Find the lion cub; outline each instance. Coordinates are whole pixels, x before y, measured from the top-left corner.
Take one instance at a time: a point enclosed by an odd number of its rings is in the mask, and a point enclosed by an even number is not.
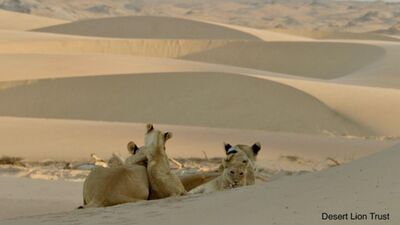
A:
[[[145,141],[144,152],[148,161],[147,164],[147,172],[151,187],[151,199],[156,199],[169,197],[174,196],[178,196],[186,194],[186,191],[181,181],[178,176],[171,171],[167,154],[166,155],[165,145],[166,141],[172,137],[172,133],[168,132],[164,133],[158,130],[155,130],[152,124],[147,124],[147,132],[145,136]]]
[[[251,185],[255,184],[256,174],[256,167],[255,163],[258,153],[261,149],[261,143],[257,142],[251,146],[239,144],[240,145],[231,146],[230,144],[224,143],[224,147],[225,149],[226,155],[233,155],[232,161],[236,161],[239,162],[243,160],[242,155],[243,154],[236,154],[239,153],[243,153],[248,157],[248,161],[249,161],[247,170],[246,179],[246,185]]]
[[[246,185],[246,179],[249,160],[247,156],[244,152],[238,152],[234,154],[229,154],[222,162],[223,170],[221,175],[205,184],[199,186],[188,192],[192,194],[203,193],[209,193],[226,189],[230,189]],[[242,160],[237,160],[240,158]]]

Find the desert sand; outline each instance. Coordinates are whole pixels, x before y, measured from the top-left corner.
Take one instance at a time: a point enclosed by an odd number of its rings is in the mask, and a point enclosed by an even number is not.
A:
[[[62,4],[52,8],[33,7],[30,12],[39,15],[57,15],[71,21],[81,17],[90,19],[68,23],[63,20],[0,11],[0,33],[0,135],[0,155],[23,157],[23,163],[40,166],[0,165],[0,180],[4,188],[0,193],[0,224],[131,224],[135,223],[158,224],[197,224],[220,224],[220,217],[225,218],[224,223],[242,224],[249,220],[253,224],[321,224],[321,212],[391,213],[391,220],[384,224],[399,224],[399,183],[396,175],[400,137],[400,90],[398,59],[400,44],[395,37],[364,33],[344,37],[342,33],[352,29],[342,29],[327,38],[304,34],[318,31],[291,32],[257,29],[258,18],[252,25],[241,22],[226,24],[212,16],[193,16],[193,20],[183,19],[181,5],[169,11],[179,17],[130,16],[94,19],[92,14],[125,15],[125,11],[117,10],[121,3],[109,9],[107,5],[88,7],[84,14],[72,0],[67,8]],[[202,196],[194,196],[128,204],[99,209],[75,210],[81,203],[82,181],[89,171],[45,167],[51,162],[63,163],[88,160],[92,152],[107,160],[113,152],[127,157],[126,143],[132,139],[139,145],[143,144],[144,125],[147,121],[154,123],[161,129],[173,132],[175,137],[167,145],[168,156],[179,160],[202,159],[195,167],[211,169],[207,162],[224,156],[223,142],[252,144],[258,140],[263,146],[257,163],[268,175],[268,182],[260,181],[254,186]],[[381,29],[384,15],[378,14],[369,27],[358,20],[363,32]],[[293,3],[274,5],[276,12],[290,9],[299,16],[304,15],[306,6],[293,10]],[[365,4],[363,10],[386,9],[388,3]],[[142,4],[143,10],[154,12],[170,5],[164,3],[152,8]],[[241,3],[224,4],[234,12],[242,7]],[[341,9],[346,10],[361,5],[346,3]],[[316,4],[321,8],[335,6],[327,3]],[[19,10],[31,6],[22,1]],[[370,220],[365,224],[378,224]],[[342,224],[354,224],[353,220]]]
[[[68,22],[63,20],[57,19],[53,19],[44,17],[29,15],[2,10],[0,8],[0,29],[11,30],[29,30],[42,27],[54,25],[58,25],[64,23]]]

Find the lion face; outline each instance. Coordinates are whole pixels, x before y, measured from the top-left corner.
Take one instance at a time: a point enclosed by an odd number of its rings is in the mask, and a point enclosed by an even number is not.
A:
[[[244,152],[239,152],[232,154],[228,155],[226,159],[224,159],[223,164],[224,168],[223,175],[227,182],[228,181],[232,189],[233,188],[243,186],[246,184],[246,178],[249,162],[249,160],[247,156]]]

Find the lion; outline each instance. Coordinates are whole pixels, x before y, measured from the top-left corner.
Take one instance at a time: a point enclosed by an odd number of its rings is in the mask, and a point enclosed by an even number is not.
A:
[[[104,207],[131,202],[135,202],[148,199],[149,195],[149,183],[146,172],[146,167],[139,165],[124,165],[110,168],[98,167],[94,168],[85,180],[83,188],[84,206],[79,208]]]
[[[190,194],[208,193],[225,190],[226,189],[230,189],[240,187],[246,185],[246,179],[249,161],[248,158],[244,152],[235,153],[241,156],[235,156],[234,154],[229,154],[224,160],[223,158],[222,164],[223,170],[221,175],[214,179],[189,191]],[[240,157],[241,161],[233,159],[235,158],[239,158]]]
[[[246,185],[251,185],[255,184],[256,174],[255,175],[256,170],[256,166],[255,163],[258,153],[261,149],[261,145],[258,141],[251,146],[241,144],[233,146],[227,143],[224,143],[224,147],[225,149],[226,155],[233,155],[232,161],[236,161],[239,162],[245,160],[244,158],[243,160],[243,152],[247,157],[249,162],[248,165],[246,180]]]
[[[200,172],[193,174],[178,175],[178,176],[182,183],[185,189],[185,190],[189,191],[196,187],[205,183],[219,176],[221,173],[217,171],[210,171],[206,172]],[[144,152],[144,147],[139,147],[132,141],[130,141],[127,147],[130,154],[130,156],[125,160],[125,164],[128,165],[133,164],[137,164],[142,165],[147,167],[147,160],[146,156]]]
[[[164,133],[155,129],[151,123],[146,126],[147,132],[145,136],[145,148],[144,152],[148,161],[147,164],[147,173],[148,177],[151,187],[151,199],[157,199],[170,197],[175,196],[185,195],[187,192],[178,176],[171,171],[168,158],[165,147],[166,141],[172,138],[172,132],[166,132]]]
[[[83,193],[83,201],[84,205],[78,208],[104,207],[131,202],[135,202],[144,200],[148,200],[150,193],[150,184],[148,179],[145,159],[142,152],[141,156],[138,154],[129,156],[124,162],[119,156],[113,155],[115,162],[109,168],[97,167],[93,169],[84,182]],[[128,142],[128,151],[132,154],[139,152],[139,147],[133,142]]]

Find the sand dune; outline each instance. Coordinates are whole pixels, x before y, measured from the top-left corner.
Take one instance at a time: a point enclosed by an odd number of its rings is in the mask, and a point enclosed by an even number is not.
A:
[[[283,32],[270,30],[262,29],[249,28],[249,27],[235,25],[223,23],[219,23],[211,21],[201,20],[197,19],[196,21],[209,23],[212,24],[229,28],[244,32],[255,36],[264,41],[312,41],[315,39],[311,38],[302,36]]]
[[[336,79],[337,82],[364,85],[391,88],[400,88],[400,80],[399,76],[400,66],[397,62],[400,57],[400,45],[396,44],[391,44],[388,43],[380,45],[385,49],[385,56],[368,66],[356,71],[352,73],[347,76]]]
[[[237,143],[245,143],[249,144],[258,141],[262,144],[263,148],[259,156],[259,163],[261,167],[287,170],[294,167],[295,161],[291,164],[282,162],[278,163],[282,156],[294,156],[319,163],[330,157],[342,163],[366,156],[394,145],[396,141],[369,140],[358,138],[336,137],[292,133],[246,130],[164,125],[156,125],[161,129],[174,132],[174,137],[168,144],[168,153],[170,157],[181,157],[185,158],[192,157],[204,158],[204,152],[210,158],[224,156],[222,142]],[[20,156],[30,160],[79,160],[88,159],[90,154],[94,152],[99,156],[106,159],[114,152],[123,156],[127,156],[126,145],[128,141],[133,140],[139,145],[143,145],[144,133],[144,124],[87,121],[0,117],[0,133],[4,140],[0,144],[0,155]],[[318,167],[312,169],[318,170]]]
[[[132,40],[110,39],[95,39],[76,37],[55,36],[37,35],[37,33],[32,34],[11,34],[7,32],[5,33],[11,37],[0,41],[0,53],[14,53],[25,54],[29,53],[42,54],[76,54],[80,53],[85,54],[108,54],[131,55],[141,56],[162,57],[177,57],[208,50],[225,45],[235,41],[223,40],[146,40],[142,39]]]
[[[322,31],[300,30],[288,30],[276,29],[276,32],[280,32],[289,34],[294,35],[306,37],[319,40],[370,40],[381,41],[398,42],[399,40],[394,37],[390,37],[390,36],[377,33],[369,32],[365,33],[349,32],[342,32],[326,31]]]
[[[302,42],[277,42],[237,41],[215,40],[117,40],[95,39],[81,39],[74,37],[39,37],[35,34],[32,40],[15,38],[15,41],[0,41],[0,52],[4,54],[28,53],[41,54],[76,54],[80,53],[89,54],[118,54],[157,57],[179,58],[187,60],[222,64],[294,75],[313,78],[328,79],[340,77],[356,71],[373,63],[384,56],[386,49],[373,45],[350,43]],[[6,61],[6,55],[2,56]]]
[[[146,39],[235,39],[257,40],[258,38],[247,33],[221,26],[191,20],[168,17],[138,16],[134,17],[120,17],[85,20],[65,24],[36,29],[35,31],[55,33],[102,37]],[[118,27],[114,25],[118,23]]]
[[[304,80],[270,76],[251,74],[248,75],[274,81],[290,86],[303,91],[315,97],[337,112],[371,129],[378,134],[386,136],[399,136],[400,134],[398,129],[400,121],[397,119],[400,112],[400,106],[396,103],[400,101],[400,91],[395,89],[377,88],[355,85],[340,84],[332,82],[325,82],[309,80]]]
[[[121,70],[121,72],[133,70],[132,73],[158,73],[164,70],[171,72],[195,71],[209,72],[214,71],[235,73],[239,73],[273,81],[296,88],[316,98],[335,111],[346,116],[352,120],[369,127],[378,135],[398,136],[397,109],[398,111],[397,103],[400,99],[396,90],[391,90],[336,84],[331,82],[311,81],[296,79],[292,77],[289,79],[279,74],[274,74],[269,72],[255,71],[239,68],[206,64],[190,63],[165,59],[136,58],[130,63],[129,59],[120,58],[121,60],[120,66],[117,71]],[[19,77],[14,79],[33,79],[53,77],[60,77],[53,74],[59,69],[61,77],[89,75],[94,76],[98,74],[97,65],[103,62],[105,67],[99,67],[111,73],[115,67],[111,64],[105,62],[107,58],[98,61],[95,56],[92,60],[88,60],[77,62],[76,67],[67,64],[74,56],[66,57],[62,60],[54,61],[54,66],[50,66],[46,61],[46,57],[50,58],[54,56],[41,57],[33,55],[25,59],[25,66],[15,66],[9,67],[8,77],[3,79],[13,81],[13,74]],[[4,69],[9,65],[5,60]],[[364,110],[364,113],[359,113],[360,108]],[[3,83],[3,85],[9,86],[11,83]],[[332,92],[341,94],[332,96]],[[160,64],[164,66],[154,67]],[[32,61],[36,57],[39,59]],[[50,73],[46,70],[54,71]],[[110,66],[107,70],[106,65]],[[27,70],[31,71],[26,74]],[[357,102],[357,105],[352,103]]]
[[[161,221],[167,221],[172,224],[187,224],[201,218],[202,223],[211,224],[220,224],[221,221],[215,218],[224,218],[224,223],[235,224],[243,224],[251,220],[253,224],[265,224],[266,220],[276,224],[291,224],[295,220],[299,224],[321,224],[321,213],[326,212],[330,213],[355,212],[368,214],[372,211],[383,214],[390,213],[390,221],[382,221],[386,224],[398,224],[400,220],[395,214],[400,210],[398,202],[398,190],[400,186],[395,170],[398,166],[399,150],[399,144],[385,151],[349,164],[319,172],[298,176],[258,185],[202,196],[190,196],[177,199],[169,199],[153,202],[147,202],[121,205],[102,209],[93,209],[7,220],[1,221],[7,224],[68,224],[72,221],[77,224],[96,224],[100,222],[117,224],[132,223],[160,224]],[[251,213],[232,213],[232,207],[252,209]],[[377,224],[377,220],[366,220],[362,224]],[[354,224],[354,221],[341,221],[342,224]],[[316,204],[304,204],[308,202]]]
[[[320,133],[329,132],[348,135],[367,136],[374,135],[372,131],[343,117],[330,109],[313,97],[278,83],[256,79],[238,75],[217,73],[162,73],[156,74],[117,75],[96,77],[38,80],[2,90],[0,94],[1,105],[8,107],[0,107],[0,114],[4,116],[14,116],[48,118],[59,118],[133,122],[144,122],[151,121],[155,123],[232,128],[313,133]]]
[[[96,76],[117,74],[140,73],[152,73],[194,71],[200,71],[211,70],[218,67],[210,65],[210,66],[193,62],[186,62],[179,60],[175,60],[159,58],[154,58],[105,54],[62,54],[0,54],[0,67],[8,73],[1,74],[0,79],[2,81],[33,80],[45,78],[75,77],[88,76]],[[13,83],[2,83],[0,86],[5,87]]]
[[[253,42],[236,42],[206,51],[195,53],[182,57],[184,59],[205,62],[223,64],[269,71],[286,74],[323,79],[330,79],[340,77],[346,75],[370,64],[383,57],[385,53],[384,49],[376,46],[360,44],[316,42],[275,42],[271,43]]]
[[[18,13],[2,10],[0,8],[0,29],[19,30],[28,30],[43,27],[62,24],[68,22],[63,20],[42,17],[31,15],[24,14],[22,13]]]

